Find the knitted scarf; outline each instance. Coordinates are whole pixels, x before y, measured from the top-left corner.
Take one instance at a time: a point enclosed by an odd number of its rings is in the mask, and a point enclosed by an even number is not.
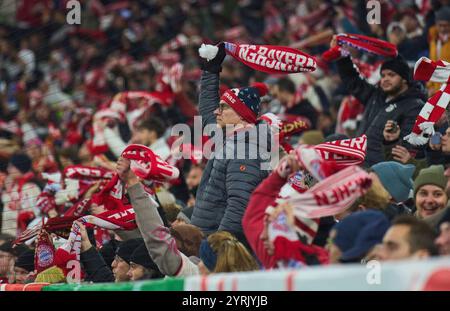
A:
[[[302,145],[295,149],[295,154],[298,161],[316,180],[320,181],[349,166],[358,165],[364,161],[366,153],[367,141],[366,135],[362,135],[362,136],[350,139],[339,140],[320,144],[315,146]]]
[[[240,62],[250,67],[255,70],[265,72],[270,74],[279,73],[285,74],[303,72],[310,72],[316,70],[316,62],[315,58],[305,53],[293,48],[282,46],[260,45],[237,44],[225,42],[225,49],[227,53]],[[218,47],[203,44],[199,50],[200,56],[209,60],[213,59],[217,55]]]
[[[322,54],[322,59],[328,62],[335,60],[340,57],[349,55],[349,52],[345,49],[348,47],[352,47],[364,52],[367,52],[385,57],[396,57],[398,52],[396,46],[388,42],[375,38],[362,35],[352,34],[340,34],[336,36],[337,44],[335,47],[328,50]]]
[[[260,121],[264,121],[270,126],[273,137],[278,136],[278,141],[280,145],[285,151],[285,152],[289,153],[293,148],[288,142],[289,137],[307,130],[311,127],[310,123],[308,119],[303,117],[298,117],[292,121],[282,121],[279,117],[272,113],[266,113],[259,118]],[[276,138],[274,141],[277,142]]]
[[[340,140],[329,142],[324,143],[314,146],[315,150],[319,151],[324,160],[329,161],[335,162],[337,169],[341,169],[350,166],[354,165],[358,165],[364,162],[366,154],[367,142],[367,137],[364,133],[364,135],[355,138]]]
[[[177,179],[179,175],[179,170],[175,167],[170,165],[165,161],[163,160],[149,148],[147,146],[135,144],[131,144],[125,148],[121,156],[124,158],[131,160],[130,169],[140,178],[147,180],[161,181],[164,182]]]
[[[371,184],[371,180],[367,172],[357,166],[350,166],[326,178],[321,181],[304,193],[292,193],[290,197],[282,200],[293,207],[293,213],[295,217],[313,218],[317,218],[335,215],[344,211],[351,206],[355,200],[367,191]]]
[[[450,100],[450,63],[441,60],[433,61],[425,57],[421,57],[416,63],[414,69],[414,79],[416,80],[442,83],[441,87],[434,95],[429,98],[417,117],[411,133],[403,138],[411,144],[414,145],[422,145],[427,143],[430,135],[434,134],[434,125],[440,118],[445,111]]]

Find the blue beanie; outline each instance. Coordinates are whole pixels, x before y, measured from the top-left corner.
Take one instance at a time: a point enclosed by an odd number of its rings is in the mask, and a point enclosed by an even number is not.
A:
[[[217,260],[217,256],[216,254],[211,247],[208,242],[207,239],[203,239],[200,245],[199,254],[200,258],[209,271],[214,271],[216,264]]]
[[[381,162],[372,166],[371,168],[376,174],[379,178],[384,188],[386,189],[396,202],[403,202],[407,200],[412,189],[414,184],[412,178],[415,170],[415,166],[411,164],[406,165],[393,161],[388,161],[386,162]]]
[[[390,226],[390,222],[382,212],[370,210],[368,211],[357,212],[348,216],[334,226],[333,229],[336,230],[336,236],[334,242],[342,252],[341,261],[350,261],[364,257],[369,250],[381,242],[385,233]]]
[[[224,92],[221,97],[221,100],[225,101],[228,105],[234,109],[243,119],[250,123],[256,123],[260,110],[260,97],[261,97],[267,94],[268,90],[266,85],[262,83],[254,83],[254,85],[249,87],[229,89]]]

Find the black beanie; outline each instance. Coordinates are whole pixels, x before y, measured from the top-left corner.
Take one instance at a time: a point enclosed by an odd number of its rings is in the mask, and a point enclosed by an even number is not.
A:
[[[16,267],[22,268],[29,272],[35,271],[34,270],[34,254],[35,256],[34,250],[28,249],[20,254],[16,261],[14,265]]]
[[[384,69],[388,69],[393,71],[399,75],[404,79],[406,80],[409,85],[412,79],[411,74],[411,70],[409,66],[405,60],[404,60],[400,55],[393,59],[390,59],[384,62],[381,67],[380,72],[381,73]]]
[[[114,259],[119,243],[117,240],[113,239],[103,245],[100,249],[99,252],[108,266],[111,267],[111,265],[114,260]]]
[[[447,6],[445,6],[441,8],[436,12],[435,13],[435,21],[445,21],[450,22],[450,8]]]
[[[131,256],[130,261],[134,263],[142,266],[150,270],[153,270],[160,273],[159,269],[155,262],[151,258],[144,242],[136,248]]]
[[[4,242],[1,246],[0,244],[0,251],[2,251],[10,254],[17,257],[23,252],[29,250],[29,249],[26,245],[22,244],[17,245],[14,247],[13,248],[14,243],[12,240]]]
[[[20,154],[15,154],[11,157],[10,162],[10,164],[17,168],[17,169],[23,173],[26,173],[31,170],[32,164],[32,162],[30,158],[25,154],[18,153]]]
[[[137,239],[132,239],[124,241],[119,245],[116,251],[116,255],[123,259],[125,261],[126,261],[129,265],[131,256],[136,248],[143,243],[143,239],[141,238],[135,238]]]

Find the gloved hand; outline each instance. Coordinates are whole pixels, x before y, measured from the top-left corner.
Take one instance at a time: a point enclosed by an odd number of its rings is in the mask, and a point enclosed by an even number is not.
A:
[[[213,59],[207,60],[203,54],[201,50],[205,48],[208,50],[209,46],[202,45],[202,46],[199,50],[202,61],[201,64],[201,69],[212,73],[220,73],[222,69],[221,65],[226,55],[225,48],[225,46],[223,42],[222,42],[215,46],[219,49],[218,50],[217,53]],[[206,53],[209,54],[210,50]]]

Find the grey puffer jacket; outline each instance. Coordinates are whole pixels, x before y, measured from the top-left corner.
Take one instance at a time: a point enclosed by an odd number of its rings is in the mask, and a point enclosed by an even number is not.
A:
[[[263,168],[262,164],[270,160],[268,153],[261,153],[259,141],[261,136],[249,135],[249,130],[243,129],[237,131],[230,135],[226,136],[222,144],[216,144],[214,154],[208,161],[203,173],[201,181],[197,191],[196,202],[191,220],[193,225],[197,226],[206,234],[210,234],[220,230],[228,231],[237,234],[243,233],[241,222],[251,194],[261,181],[267,176],[269,171]],[[219,100],[219,75],[206,72],[202,72],[199,109],[204,127],[209,124],[216,124],[216,118],[213,111],[218,108]],[[245,149],[245,154],[238,154],[241,156],[236,158],[237,150]],[[268,138],[268,135],[261,139]]]

